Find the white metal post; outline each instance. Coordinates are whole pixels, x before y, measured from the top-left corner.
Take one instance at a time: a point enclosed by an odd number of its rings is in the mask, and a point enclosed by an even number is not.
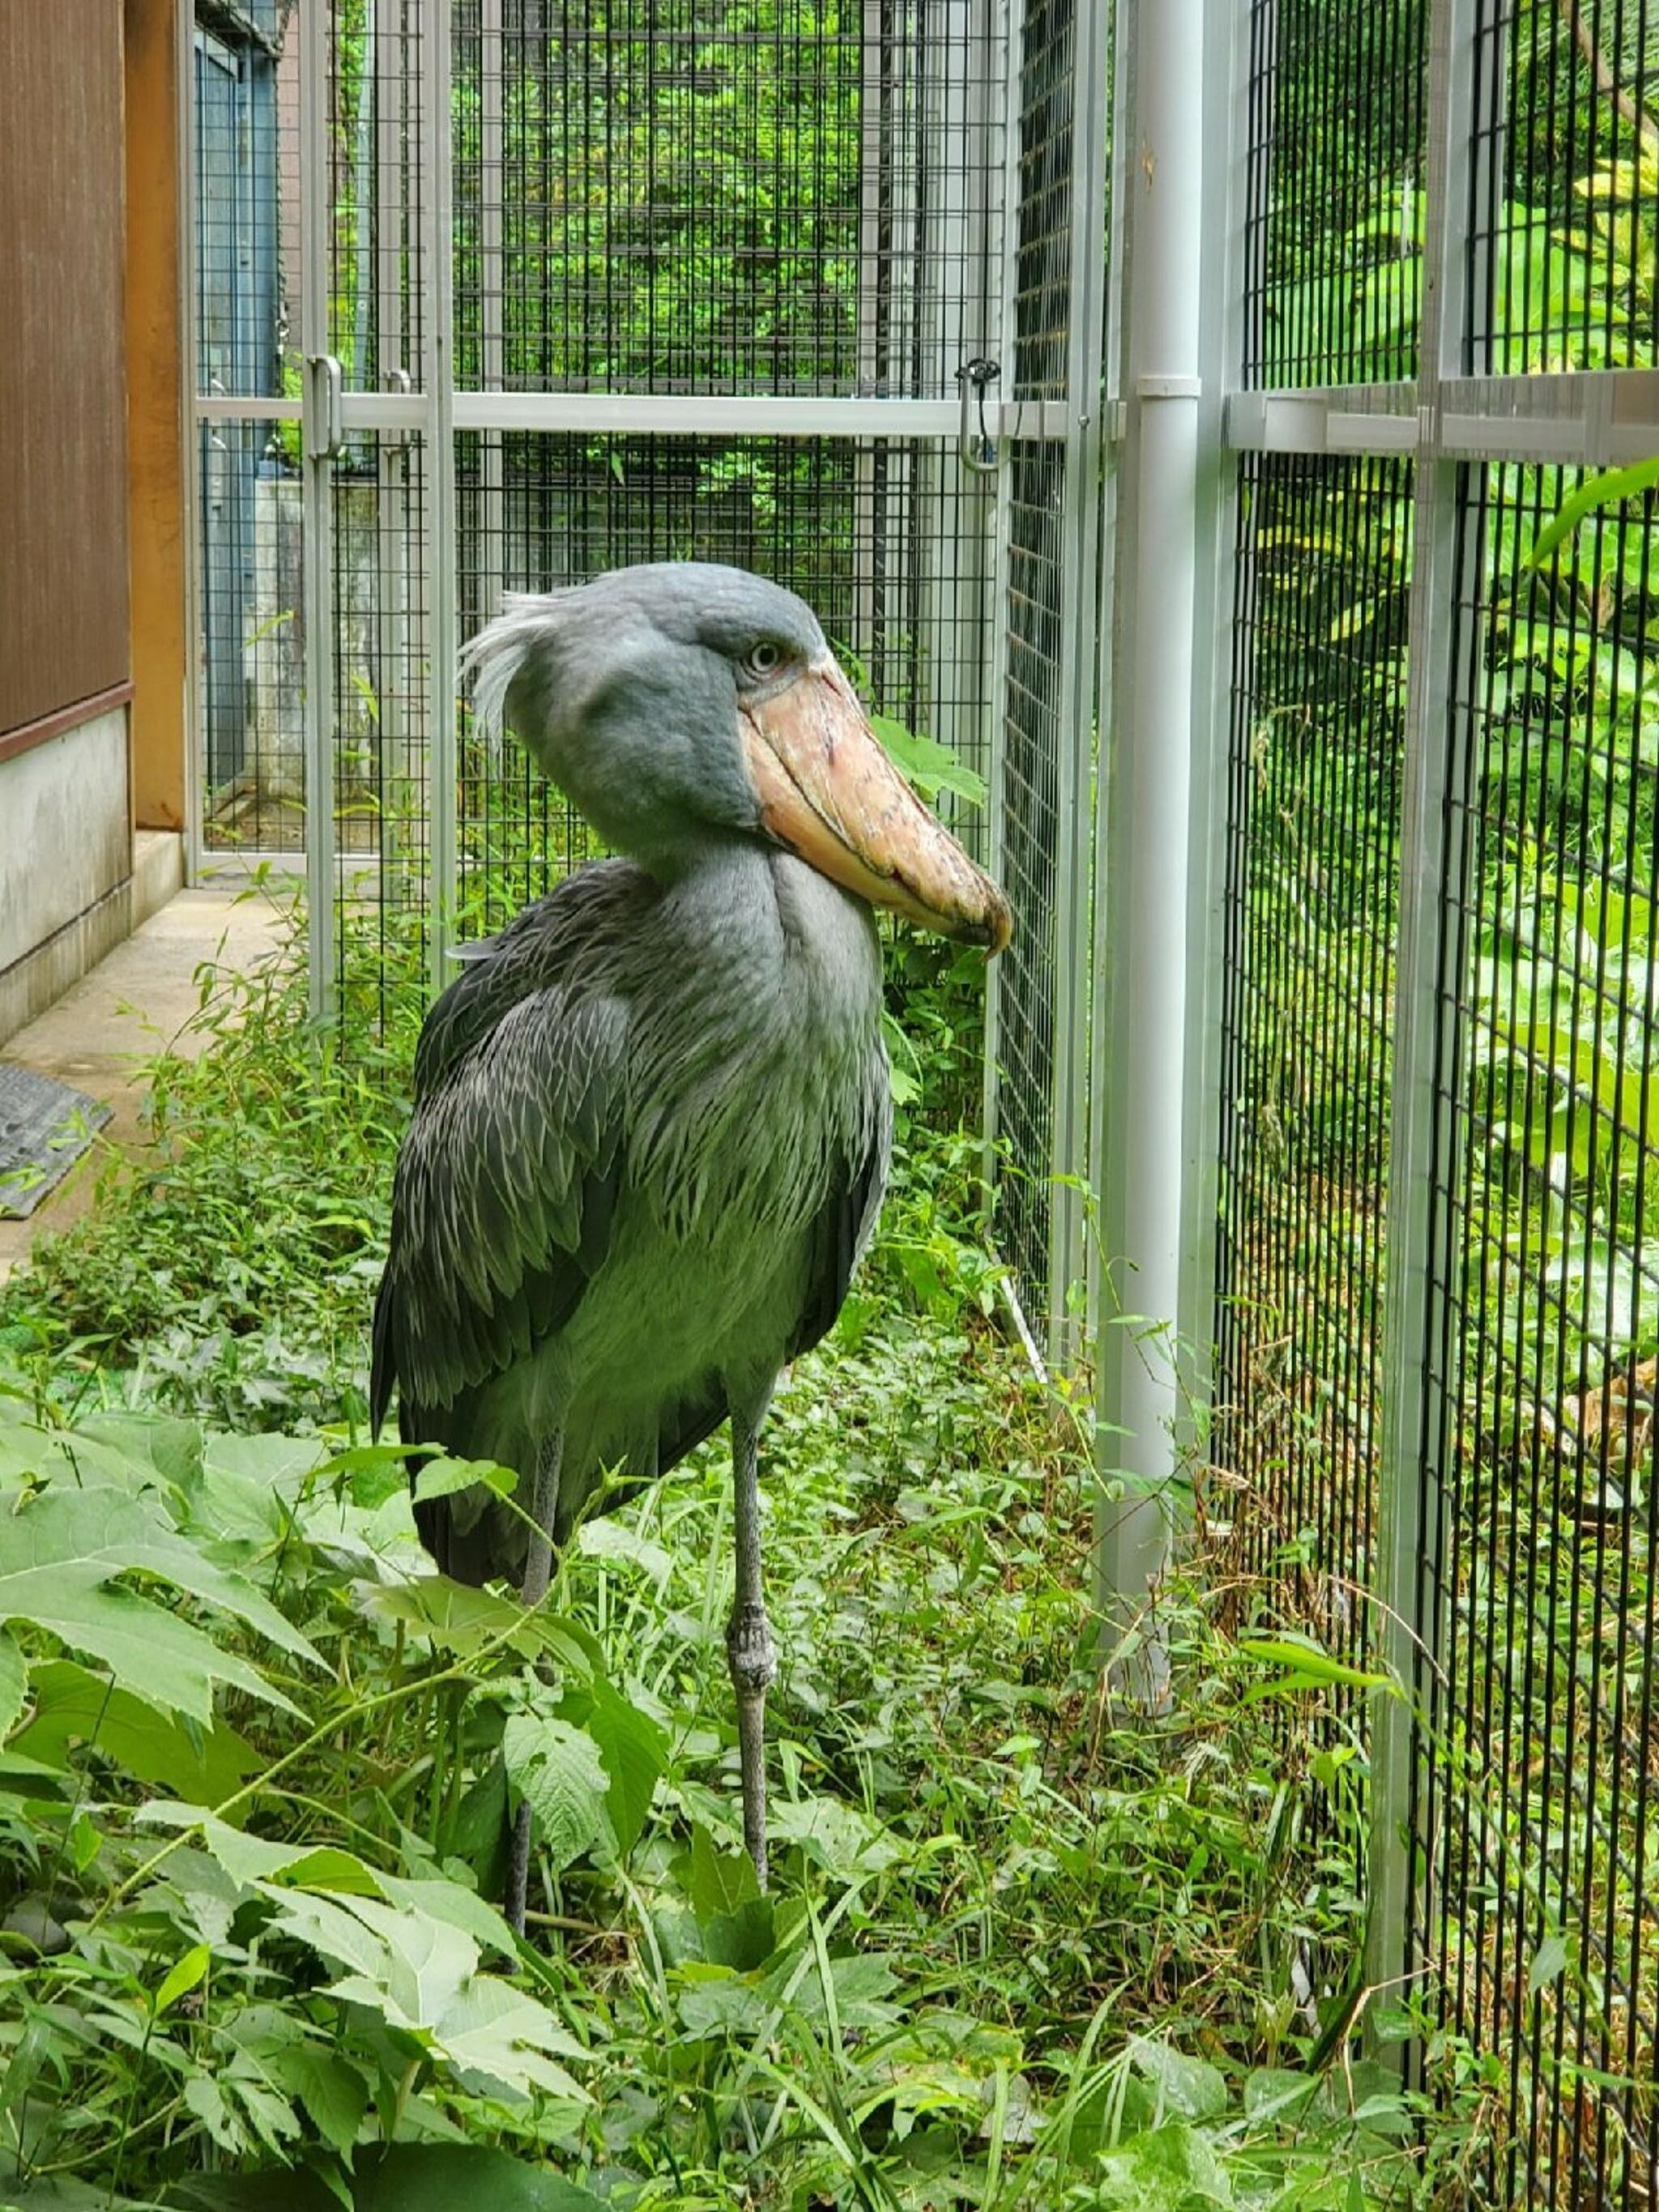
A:
[[[989,356],[1004,363],[1003,397],[1012,397],[1014,364],[1019,216],[1019,120],[1022,70],[1023,0],[993,0],[999,45],[1005,59],[1001,127],[1002,227],[999,261],[989,301],[986,336]],[[987,719],[988,863],[993,877],[1000,883],[1005,873],[1006,787],[1006,770],[1012,459],[1004,447],[1005,460],[994,478],[994,496],[985,504],[991,536],[988,566],[992,582],[991,655]],[[988,1191],[997,1187],[994,1147],[1000,1124],[1002,963],[992,962],[986,981],[982,1125],[985,1134],[984,1180]]]
[[[1424,1616],[1421,1568],[1428,1529],[1423,1498],[1430,1317],[1441,1234],[1432,1200],[1437,1160],[1443,1162],[1449,1103],[1436,1085],[1456,994],[1446,997],[1447,799],[1468,735],[1452,722],[1459,533],[1470,520],[1459,514],[1457,465],[1439,451],[1433,404],[1419,410],[1425,441],[1416,469],[1400,863],[1400,918],[1396,956],[1382,1350],[1382,1430],[1378,1483],[1376,1621],[1379,1656],[1402,1686],[1417,1683]],[[1426,230],[1419,370],[1425,393],[1460,371],[1468,313],[1465,252],[1473,114],[1471,88],[1477,0],[1434,0],[1430,21]],[[1395,1990],[1409,1967],[1418,1840],[1407,1832],[1418,1744],[1413,1711],[1396,1696],[1380,1694],[1373,1704],[1367,1978],[1379,1990]]]
[[[1048,1356],[1057,1368],[1069,1368],[1076,1356],[1080,1313],[1070,1302],[1084,1281],[1091,934],[1090,861],[1093,841],[1097,662],[1097,635],[1101,479],[1103,455],[1102,375],[1106,314],[1110,0],[1078,0],[1072,92],[1072,168],[1066,390],[1069,412],[1064,466],[1060,694],[1061,704],[1055,868],[1055,1043],[1053,1074]]]
[[[1205,195],[1204,294],[1200,321],[1200,465],[1193,701],[1194,727],[1188,926],[1187,1093],[1182,1114],[1184,1157],[1191,1166],[1183,1187],[1182,1279],[1176,1318],[1185,1405],[1176,1441],[1190,1455],[1200,1449],[1200,1428],[1211,1403],[1216,1315],[1216,1255],[1221,1148],[1222,1009],[1225,982],[1227,822],[1233,645],[1243,612],[1237,604],[1240,470],[1223,444],[1226,398],[1242,379],[1245,345],[1247,218],[1251,207],[1249,134],[1247,129],[1249,25],[1231,0],[1206,0],[1206,147],[1210,167]]]
[[[328,352],[331,219],[328,116],[330,13],[326,0],[309,0],[301,19],[300,151],[301,246],[301,343],[304,358],[302,520],[305,693],[306,818],[309,1007],[313,1020],[330,1020],[335,1012],[336,901],[336,826],[334,783],[333,457],[337,445],[338,372]]]
[[[1115,1203],[1104,1225],[1117,1308],[1139,1321],[1105,1327],[1101,1349],[1103,1491],[1097,1558],[1099,1600],[1118,1640],[1140,1619],[1165,1562],[1181,1406],[1176,1338],[1182,1297],[1187,1074],[1188,856],[1191,849],[1194,635],[1200,447],[1200,320],[1205,164],[1204,0],[1139,0],[1134,10],[1136,145],[1129,169],[1133,245],[1127,311],[1130,409],[1124,474],[1133,478],[1134,621],[1118,656],[1126,682],[1110,798],[1119,822],[1108,935],[1114,964],[1115,1048],[1122,1083],[1114,1133]],[[1162,1693],[1161,1664],[1152,1650],[1151,1662],[1125,1668],[1126,1685],[1153,1698]]]
[[[423,273],[427,307],[424,376],[426,405],[428,636],[428,664],[429,945],[433,988],[441,990],[448,979],[447,953],[453,939],[457,889],[457,717],[456,503],[453,405],[454,372],[453,324],[453,151],[449,0],[422,0]]]

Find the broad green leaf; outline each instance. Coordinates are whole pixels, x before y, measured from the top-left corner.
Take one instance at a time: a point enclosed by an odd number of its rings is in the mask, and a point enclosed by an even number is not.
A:
[[[54,1570],[41,1570],[32,1577],[15,1575],[0,1583],[0,1612],[7,1618],[27,1617],[69,1646],[106,1665],[118,1681],[159,1710],[185,1715],[205,1725],[212,1720],[214,1684],[227,1683],[292,1712],[298,1709],[250,1664],[223,1650],[191,1625],[124,1589],[102,1588],[100,1570],[94,1565],[79,1572],[67,1562]]]
[[[831,1875],[846,1880],[856,1874],[879,1872],[901,1862],[907,1856],[903,1846],[884,1826],[837,1798],[808,1796],[798,1800],[781,1800],[771,1808],[771,1826],[778,1840],[799,1845],[809,1859]]]
[[[1121,2212],[1198,2212],[1202,2206],[1231,2207],[1237,2203],[1224,2167],[1206,2140],[1179,2121],[1136,2136],[1098,2160],[1093,2204],[1098,2212],[1121,2208]]]
[[[380,1892],[388,1902],[409,1912],[429,1914],[466,1933],[482,1950],[493,1949],[509,1959],[517,1959],[517,1944],[506,1921],[484,1899],[459,1882],[434,1878],[416,1880],[380,1875],[375,1877]]]
[[[1528,1971],[1528,1989],[1529,1996],[1535,1996],[1547,1986],[1559,1978],[1567,1966],[1569,1954],[1565,1938],[1557,1931],[1547,1936],[1540,1943],[1529,1964]]]
[[[619,1854],[626,1856],[643,1829],[658,1780],[667,1768],[668,1743],[660,1726],[600,1677],[592,1685],[584,1723],[598,1748],[609,1779],[605,1804]]]
[[[1244,2084],[1243,2106],[1245,2118],[1254,2125],[1265,2125],[1299,2112],[1315,2098],[1320,2085],[1316,2078],[1285,2069],[1260,2069],[1251,2073]]]
[[[240,1889],[251,1888],[264,1881],[280,1881],[295,1888],[312,1887],[328,1892],[381,1897],[381,1878],[354,1855],[337,1846],[270,1841],[231,1826],[204,1807],[153,1800],[140,1808],[135,1817],[141,1825],[182,1829],[199,1828],[203,1848]]]
[[[761,2030],[772,2013],[771,2004],[752,1981],[726,1966],[690,1966],[683,1971],[683,1984],[676,1996],[676,2008],[687,2033],[698,2038],[729,2034],[749,2038]]]
[[[219,1565],[163,1518],[155,1502],[108,1489],[77,1490],[55,1487],[32,1498],[0,1522],[0,1617],[46,1620],[30,1601],[44,1586],[70,1574],[86,1588],[108,1582],[118,1574],[135,1571],[154,1575],[207,1604],[239,1618],[280,1647],[320,1667],[320,1658],[307,1640],[245,1578]]]
[[[174,1792],[191,1803],[213,1804],[232,1795],[262,1763],[260,1753],[222,1721],[210,1729],[173,1718],[137,1696],[70,1661],[41,1663],[33,1669],[34,1711],[27,1726],[14,1739],[16,1750],[52,1765],[65,1765],[72,1741],[94,1746],[141,1780]]]
[[[274,1924],[346,1972],[329,1990],[340,2001],[368,2006],[394,2028],[416,2037],[469,2087],[528,2095],[532,2090],[575,2101],[587,2101],[584,2092],[556,2059],[585,2056],[582,2047],[536,1999],[497,1978],[477,1972],[478,1948],[466,1934],[446,1923],[361,1897],[345,1902],[289,1892],[264,1883],[261,1893],[276,1906]]]
[[[510,1784],[530,1804],[537,1821],[542,1847],[556,1870],[561,1870],[605,1838],[610,1781],[593,1738],[568,1723],[551,1716],[516,1713],[509,1716],[503,1732],[502,1753]]]
[[[890,716],[874,713],[870,719],[874,732],[902,775],[924,798],[931,801],[947,791],[977,806],[984,804],[988,791],[984,780],[961,761],[950,748],[932,738],[919,734]]]
[[[685,1889],[698,1921],[710,1921],[717,1915],[732,1915],[760,1894],[753,1865],[746,1853],[720,1851],[707,1829],[700,1824],[694,1827]]]
[[[474,1487],[486,1488],[499,1497],[505,1497],[517,1488],[519,1479],[514,1472],[492,1462],[443,1457],[428,1461],[416,1474],[413,1488],[413,1502],[421,1503],[442,1498]]]
[[[1129,2054],[1137,2071],[1158,2090],[1167,2109],[1185,2119],[1201,2121],[1215,2119],[1226,2111],[1229,2100],[1225,2081],[1218,2069],[1206,2062],[1187,2054],[1162,2041],[1137,2037],[1130,2039]]]
[[[297,2040],[273,2057],[273,2069],[301,2106],[324,2142],[343,2157],[352,2152],[368,2104],[368,2088],[361,2072],[339,2055]]]
[[[185,1953],[165,1977],[154,1996],[151,2010],[153,2016],[159,2019],[181,1997],[197,1986],[205,1976],[212,1957],[211,1948],[205,1943],[198,1943]]]
[[[210,1432],[203,1441],[203,1457],[205,1471],[228,1474],[278,1492],[291,1499],[298,1496],[307,1475],[324,1459],[325,1448],[321,1439],[278,1435]]]
[[[540,2002],[502,1978],[485,1974],[472,1975],[434,2027],[434,2035],[447,2059],[465,2085],[486,2091],[497,2083],[522,2092],[529,2088],[582,2105],[592,2100],[552,2054],[580,2058],[586,2055]]]
[[[404,1625],[406,1630],[441,1650],[469,1659],[495,1638],[504,1637],[508,1647],[526,1653],[546,1648],[551,1625],[514,1602],[435,1575],[390,1585],[358,1584],[355,1595],[359,1608],[370,1618]]]
[[[22,1711],[28,1690],[29,1668],[15,1640],[0,1628],[0,1739],[8,1735]]]
[[[356,2154],[352,2178],[352,2212],[605,2212],[599,2198],[555,2172],[545,2162],[519,2162],[502,2151],[477,2145],[404,2142],[383,2150],[364,2148]],[[332,2212],[337,2203],[315,2173],[281,2167],[265,2173],[206,2175],[175,2185],[168,2200],[188,2212]]]

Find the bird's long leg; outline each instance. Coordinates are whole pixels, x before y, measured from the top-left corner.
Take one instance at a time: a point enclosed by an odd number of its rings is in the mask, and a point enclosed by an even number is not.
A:
[[[553,1529],[558,1498],[562,1437],[559,1431],[544,1441],[538,1451],[529,1510],[539,1533],[532,1536],[520,1594],[526,1608],[538,1606],[545,1596],[550,1579]],[[512,1834],[506,1916],[516,1936],[525,1934],[532,1826],[532,1808],[526,1800],[520,1804]]]
[[[767,1823],[764,1716],[767,1690],[775,1676],[775,1662],[764,1602],[762,1571],[758,1477],[758,1420],[732,1413],[736,1548],[736,1589],[726,1638],[729,1666],[736,1695],[743,1791],[744,1839],[763,1893],[768,1882]]]

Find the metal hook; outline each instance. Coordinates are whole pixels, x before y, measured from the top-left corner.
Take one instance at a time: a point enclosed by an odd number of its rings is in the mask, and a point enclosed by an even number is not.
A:
[[[1001,458],[998,439],[992,434],[987,418],[987,392],[1000,381],[1000,362],[978,356],[961,366],[955,374],[961,397],[959,454],[963,465],[975,473],[994,474]]]

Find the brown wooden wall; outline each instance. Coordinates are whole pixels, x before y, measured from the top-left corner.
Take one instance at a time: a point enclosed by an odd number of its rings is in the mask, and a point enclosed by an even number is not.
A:
[[[0,738],[131,681],[123,259],[124,208],[122,0],[0,0]]]
[[[185,824],[186,801],[186,531],[179,286],[181,252],[178,106],[179,93],[174,9],[187,0],[125,0],[126,89],[127,360],[132,642],[131,777],[134,819],[139,827],[178,830]]]

